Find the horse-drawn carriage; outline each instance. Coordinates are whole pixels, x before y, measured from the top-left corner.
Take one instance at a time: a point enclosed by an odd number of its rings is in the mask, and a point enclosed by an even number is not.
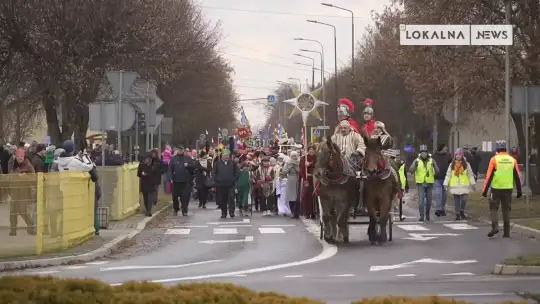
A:
[[[403,220],[402,211],[403,202],[399,190],[400,186],[396,184],[398,168],[393,164],[391,158],[396,156],[399,151],[392,150],[382,151],[380,139],[363,137],[367,147],[365,157],[361,159],[353,157],[349,158],[342,155],[337,145],[329,137],[317,147],[318,158],[315,170],[316,192],[321,230],[320,238],[329,243],[334,243],[342,237],[344,243],[349,243],[349,225],[368,225],[368,234],[371,244],[381,244],[387,241],[392,241],[394,214],[399,212],[399,219]],[[399,202],[394,206],[395,197],[399,197]]]

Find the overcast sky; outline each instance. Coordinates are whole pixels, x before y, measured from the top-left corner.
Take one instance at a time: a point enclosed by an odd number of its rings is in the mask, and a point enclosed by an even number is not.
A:
[[[304,84],[308,78],[311,83],[311,67],[294,64],[298,62],[311,65],[312,60],[294,56],[302,48],[320,51],[320,46],[314,42],[294,41],[296,37],[318,40],[325,46],[325,70],[333,74],[334,68],[333,28],[326,26],[309,23],[305,20],[311,19],[335,25],[337,29],[337,50],[338,68],[350,62],[351,56],[351,13],[321,5],[319,0],[198,0],[208,20],[221,23],[224,39],[220,48],[235,69],[234,82],[241,99],[260,98],[272,93],[277,86],[276,81],[295,81],[287,78],[300,78]],[[371,11],[381,12],[390,0],[325,0],[328,2],[354,11],[355,33],[356,41],[361,40],[366,26],[372,24]],[[253,101],[242,101],[248,117],[252,125],[262,125],[265,121],[263,106]],[[320,67],[320,58],[318,54],[301,53],[315,58],[316,67]],[[316,73],[315,83],[320,82],[320,74]]]

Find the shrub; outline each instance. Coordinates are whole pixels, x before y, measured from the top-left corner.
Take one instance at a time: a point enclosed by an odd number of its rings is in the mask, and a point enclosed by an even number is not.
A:
[[[161,284],[146,282],[127,282],[119,286],[111,286],[95,279],[63,279],[51,277],[33,276],[8,276],[0,278],[0,303],[19,304],[37,303],[42,304],[152,304],[324,304],[324,302],[302,298],[295,298],[273,292],[256,292],[249,289],[231,284],[219,283],[195,283],[166,286]],[[409,297],[378,297],[352,302],[354,304],[468,304],[468,303],[446,298],[432,297],[413,298]]]

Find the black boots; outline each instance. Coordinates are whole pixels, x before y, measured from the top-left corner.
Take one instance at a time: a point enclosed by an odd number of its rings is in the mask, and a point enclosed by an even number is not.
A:
[[[492,237],[499,233],[498,222],[492,222],[492,229],[488,234],[487,236],[491,238]]]

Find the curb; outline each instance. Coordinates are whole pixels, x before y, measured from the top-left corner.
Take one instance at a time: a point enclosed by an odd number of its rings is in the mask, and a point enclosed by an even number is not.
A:
[[[38,268],[43,267],[64,265],[76,262],[78,263],[91,261],[107,255],[118,247],[122,242],[133,238],[143,231],[147,227],[148,223],[164,210],[171,206],[167,205],[153,214],[149,217],[145,218],[138,223],[134,231],[117,237],[105,244],[99,248],[89,252],[77,255],[40,259],[13,261],[0,262],[0,272],[25,269],[30,268]]]
[[[493,274],[498,275],[540,275],[540,266],[526,266],[512,265],[496,264],[493,271]]]

